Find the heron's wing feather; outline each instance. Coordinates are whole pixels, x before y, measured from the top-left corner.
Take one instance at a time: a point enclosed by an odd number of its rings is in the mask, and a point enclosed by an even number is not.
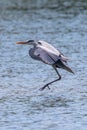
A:
[[[63,55],[60,51],[48,43],[44,41],[39,40],[39,41],[42,45],[44,47],[50,50],[56,55],[61,55],[62,60],[65,62],[67,62],[68,58]]]
[[[49,49],[46,48],[42,46],[43,47],[37,47],[35,51],[34,50],[34,54],[36,57],[37,55],[39,59],[40,57],[41,61],[42,61],[46,63],[46,64],[50,64],[51,65],[55,63],[57,61],[59,60],[57,59],[61,59],[60,55],[58,55],[54,53]]]
[[[50,44],[44,41],[39,40],[39,41],[42,45],[44,47],[50,49],[50,50],[55,52],[55,53],[59,55],[60,53],[57,49]]]

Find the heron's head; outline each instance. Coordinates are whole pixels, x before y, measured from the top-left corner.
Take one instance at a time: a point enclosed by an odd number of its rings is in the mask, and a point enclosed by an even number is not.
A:
[[[15,44],[19,44],[30,45],[35,45],[37,43],[33,40],[27,40],[29,41],[22,42],[18,42]]]

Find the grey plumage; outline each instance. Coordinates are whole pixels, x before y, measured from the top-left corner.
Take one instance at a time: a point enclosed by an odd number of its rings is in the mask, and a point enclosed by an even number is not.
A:
[[[33,45],[33,47],[29,50],[29,54],[33,59],[41,61],[45,63],[45,64],[52,65],[52,66],[56,71],[59,77],[59,78],[47,84],[43,87],[40,89],[42,90],[47,87],[49,88],[49,85],[52,83],[57,81],[61,79],[61,76],[58,71],[57,68],[61,68],[67,70],[69,72],[74,73],[71,68],[66,65],[68,58],[64,56],[61,52],[48,43],[44,41],[41,41],[41,40],[37,42],[34,41],[34,40],[30,40],[26,42],[19,42],[16,44],[24,44]]]

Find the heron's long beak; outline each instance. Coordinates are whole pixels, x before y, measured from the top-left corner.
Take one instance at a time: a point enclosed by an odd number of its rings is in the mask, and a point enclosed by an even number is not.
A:
[[[27,42],[16,42],[16,44],[27,44]]]

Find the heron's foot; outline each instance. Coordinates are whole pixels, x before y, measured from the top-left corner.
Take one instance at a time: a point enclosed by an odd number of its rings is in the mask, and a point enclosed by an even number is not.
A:
[[[40,88],[41,91],[45,89],[46,87],[50,90],[49,84],[44,85],[42,88]]]

